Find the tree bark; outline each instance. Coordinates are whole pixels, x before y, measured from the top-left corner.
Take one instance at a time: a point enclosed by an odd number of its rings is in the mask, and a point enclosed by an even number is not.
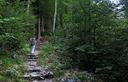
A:
[[[64,37],[66,37],[66,33],[63,25],[64,22],[63,17],[63,7],[62,0],[59,1],[60,6],[59,10],[60,18],[60,25],[63,31],[64,35]]]
[[[42,15],[41,20],[41,24],[40,28],[42,29],[40,29],[43,34],[44,32],[44,19]]]
[[[54,11],[53,24],[52,31],[54,34],[55,30],[56,19],[57,11],[57,0],[54,0]]]
[[[39,15],[38,22],[38,38],[37,38],[39,41],[41,34],[40,26],[41,22],[40,17]]]
[[[30,4],[31,2],[32,1],[28,0],[27,7],[27,15],[29,15],[30,9]]]
[[[94,27],[93,30],[93,49],[95,52],[96,48],[96,27]]]

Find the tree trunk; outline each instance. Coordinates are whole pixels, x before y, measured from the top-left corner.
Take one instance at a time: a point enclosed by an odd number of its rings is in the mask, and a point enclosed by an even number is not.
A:
[[[57,11],[57,0],[54,0],[54,13],[53,24],[52,31],[54,34],[55,30],[56,19]]]
[[[40,26],[41,22],[40,17],[39,15],[38,22],[38,38],[37,38],[39,41],[41,34]]]
[[[29,0],[28,0],[27,7],[27,13],[29,16],[30,9],[30,5],[31,1]]]
[[[42,15],[41,19],[40,23],[41,21],[41,27],[40,25],[41,30],[40,28],[42,34],[43,32],[44,34],[44,19]]]
[[[93,30],[93,49],[95,52],[96,48],[96,27],[94,27]]]
[[[89,45],[92,45],[92,31],[91,26],[92,28],[91,19],[91,12],[90,8],[91,6],[91,2],[89,0],[89,17],[88,15],[89,19],[88,25],[89,23],[88,30],[88,35],[89,41]]]
[[[60,18],[60,25],[63,31],[64,35],[64,37],[66,37],[66,33],[63,25],[64,22],[63,17],[63,7],[62,0],[60,0],[60,4],[59,2],[60,6],[59,10]]]

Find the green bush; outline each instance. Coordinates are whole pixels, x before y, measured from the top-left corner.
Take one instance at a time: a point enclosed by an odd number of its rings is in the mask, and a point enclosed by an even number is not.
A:
[[[0,51],[2,52],[6,52],[6,54],[9,54],[10,52],[19,50],[21,47],[20,48],[21,42],[15,37],[11,35],[7,34],[5,35],[1,35],[0,38],[0,49],[1,47]]]
[[[34,16],[31,14],[28,15],[26,12],[27,12],[26,6],[23,4],[25,3],[19,0],[12,1],[12,2],[4,0],[1,0],[0,3],[0,10],[3,12],[0,12],[0,47],[2,52],[8,54],[8,53],[17,52],[18,50],[21,51],[19,50],[25,46],[23,45],[27,43],[26,42],[31,36],[34,31],[33,32],[34,28]]]

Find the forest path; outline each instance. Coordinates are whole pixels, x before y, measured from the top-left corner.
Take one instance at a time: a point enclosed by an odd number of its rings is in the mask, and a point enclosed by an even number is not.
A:
[[[34,54],[27,54],[26,58],[25,59],[24,65],[25,69],[25,73],[23,77],[24,77],[24,79],[28,82],[53,82],[52,77],[53,79],[53,73],[48,70],[45,66],[41,65],[38,64],[38,57],[40,56],[38,56],[40,52],[40,50],[39,49],[35,49],[35,50]]]

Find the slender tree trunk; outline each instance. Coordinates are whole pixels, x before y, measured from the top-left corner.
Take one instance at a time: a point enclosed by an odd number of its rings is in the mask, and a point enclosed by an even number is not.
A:
[[[43,34],[44,32],[44,19],[42,15],[41,20],[41,29],[40,29]]]
[[[95,52],[96,46],[96,27],[94,27],[93,32],[93,49]]]
[[[54,34],[55,30],[56,19],[57,11],[57,0],[54,0],[54,13],[53,24],[52,31]]]
[[[90,8],[91,6],[91,2],[89,0],[89,20],[88,25],[89,23],[88,30],[88,34],[89,38],[88,36],[89,40],[89,45],[92,45],[92,33],[91,26],[92,28],[91,19],[91,12]]]
[[[39,15],[38,22],[38,40],[40,39],[41,33],[40,26],[41,22],[40,17]]]
[[[66,37],[66,33],[63,25],[64,21],[63,20],[63,6],[62,1],[64,0],[60,0],[59,2],[60,6],[59,10],[60,18],[60,25],[64,33],[64,37]]]
[[[63,26],[63,18],[62,5],[62,0],[60,0],[60,4],[59,2],[60,6],[60,10],[59,8],[60,14],[60,24],[62,28],[63,29],[64,29]]]
[[[29,0],[28,0],[27,7],[27,13],[29,16],[30,9],[30,5],[31,1]]]

